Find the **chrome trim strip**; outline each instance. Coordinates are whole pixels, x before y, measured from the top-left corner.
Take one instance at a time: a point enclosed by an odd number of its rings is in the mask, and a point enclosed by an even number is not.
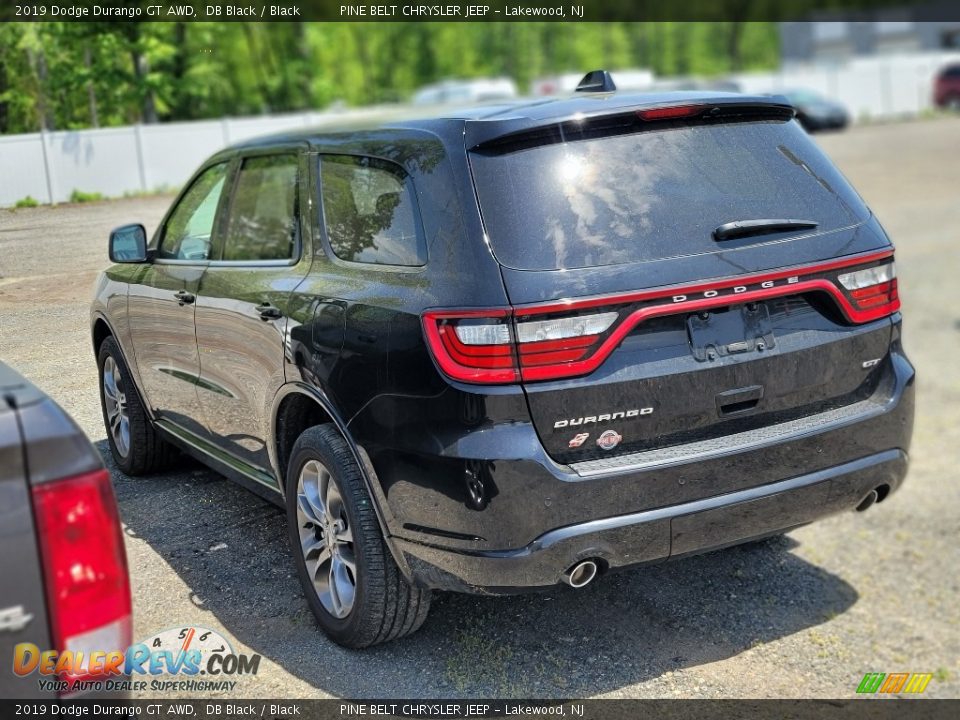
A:
[[[160,428],[196,450],[227,466],[250,480],[267,487],[275,492],[279,491],[279,485],[272,475],[252,466],[231,454],[198,437],[193,433],[166,419],[161,418],[154,423]]]
[[[792,439],[799,439],[837,429],[881,415],[887,410],[887,403],[868,399],[850,405],[814,415],[717,438],[640,452],[612,458],[602,458],[569,465],[579,476],[584,478],[665,467],[696,461],[709,460],[755,449],[779,442],[788,436]]]

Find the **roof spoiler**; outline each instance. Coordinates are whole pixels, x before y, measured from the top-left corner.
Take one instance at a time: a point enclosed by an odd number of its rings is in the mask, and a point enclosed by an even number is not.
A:
[[[584,133],[601,134],[623,132],[630,128],[637,130],[648,124],[652,127],[657,123],[681,120],[697,122],[708,122],[763,117],[788,121],[795,116],[795,109],[785,97],[733,95],[709,97],[673,97],[646,102],[636,96],[623,96],[616,94],[611,99],[614,105],[550,117],[535,118],[523,117],[512,118],[493,123],[486,121],[467,121],[465,131],[465,144],[471,150],[502,148],[519,143],[535,145],[550,142],[557,137],[584,137]],[[616,104],[617,99],[623,100],[622,104]]]
[[[586,74],[576,87],[575,92],[615,92],[617,88],[610,73],[605,70],[594,70]]]

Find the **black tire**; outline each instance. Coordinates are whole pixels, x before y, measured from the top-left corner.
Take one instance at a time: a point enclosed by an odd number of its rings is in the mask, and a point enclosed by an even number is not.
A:
[[[162,439],[156,431],[147,415],[116,340],[111,336],[102,341],[98,353],[98,380],[102,413],[108,441],[114,462],[126,475],[135,476],[156,473],[170,466],[178,454],[175,448]],[[129,446],[125,455],[119,448],[111,430],[104,387],[104,365],[111,359],[120,372],[117,385],[124,396],[126,413],[129,425]]]
[[[337,644],[350,648],[364,648],[408,635],[418,630],[427,617],[431,598],[431,591],[410,585],[399,570],[386,544],[360,469],[351,450],[335,426],[327,424],[306,429],[298,438],[291,453],[286,481],[286,500],[288,535],[298,576],[310,608],[324,632]],[[302,470],[311,462],[318,463],[327,471],[337,490],[352,535],[351,558],[355,564],[355,592],[349,613],[341,619],[325,607],[309,573],[302,545],[298,517],[298,483]]]

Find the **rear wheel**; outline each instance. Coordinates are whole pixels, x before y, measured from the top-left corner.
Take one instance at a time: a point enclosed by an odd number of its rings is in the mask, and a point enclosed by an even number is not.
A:
[[[107,337],[98,350],[98,361],[101,407],[111,453],[116,464],[125,474],[133,476],[154,473],[166,468],[177,454],[175,449],[163,440],[153,427],[142,404],[118,345],[113,337]]]
[[[352,648],[366,647],[407,635],[418,629],[426,618],[430,603],[430,591],[412,586],[405,580],[387,548],[359,467],[346,442],[333,425],[322,425],[306,430],[295,443],[288,468],[286,495],[289,540],[293,551],[298,575],[309,605],[321,627],[338,644]]]

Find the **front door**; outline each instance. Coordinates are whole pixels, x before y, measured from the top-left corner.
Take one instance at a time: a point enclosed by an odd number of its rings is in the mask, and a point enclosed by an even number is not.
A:
[[[165,220],[158,232],[152,262],[144,266],[129,289],[128,310],[135,356],[147,401],[158,418],[170,421],[198,435],[206,434],[196,388],[200,371],[194,324],[195,306],[200,280],[209,259],[218,211],[227,175],[227,163],[219,163],[199,173]]]
[[[201,280],[196,305],[196,333],[200,359],[199,397],[213,442],[242,461],[273,476],[268,451],[272,400],[284,382],[284,343],[290,294],[310,269],[309,253],[301,252],[302,241],[299,214],[299,158],[295,151],[242,158],[226,216],[222,241],[215,242],[214,255]]]

